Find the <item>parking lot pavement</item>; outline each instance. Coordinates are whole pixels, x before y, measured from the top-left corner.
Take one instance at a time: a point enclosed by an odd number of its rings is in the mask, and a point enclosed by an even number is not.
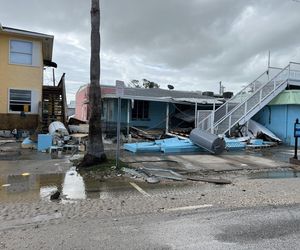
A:
[[[221,155],[216,156],[207,153],[187,154],[151,154],[153,155],[145,154],[125,154],[122,159],[126,162],[131,162],[132,167],[148,167],[155,166],[190,171],[217,171],[215,172],[226,171],[251,170],[268,169],[285,168],[296,167],[289,163],[289,159],[293,154],[293,147],[276,146],[278,147],[274,147],[255,150],[249,150],[225,152]]]

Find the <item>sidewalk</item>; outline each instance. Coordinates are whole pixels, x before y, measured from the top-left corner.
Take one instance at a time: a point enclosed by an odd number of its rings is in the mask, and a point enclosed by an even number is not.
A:
[[[138,162],[129,164],[133,167],[154,167],[170,168],[190,172],[218,172],[229,171],[252,170],[286,168],[291,168],[296,166],[289,163],[289,158],[292,157],[294,152],[292,147],[279,146],[277,147],[260,149],[258,150],[249,150],[226,152],[219,156],[215,156],[208,153],[186,154],[134,154],[126,152],[121,159],[126,162]]]

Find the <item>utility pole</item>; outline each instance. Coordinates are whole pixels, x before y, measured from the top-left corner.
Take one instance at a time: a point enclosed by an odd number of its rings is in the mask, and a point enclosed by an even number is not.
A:
[[[55,86],[55,72],[54,68],[52,68],[53,80],[53,86]]]
[[[225,87],[222,85],[222,81],[220,81],[219,84],[219,94],[222,95],[223,95]]]

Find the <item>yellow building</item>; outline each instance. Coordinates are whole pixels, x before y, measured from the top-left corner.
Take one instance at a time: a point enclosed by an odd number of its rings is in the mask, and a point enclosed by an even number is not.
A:
[[[35,129],[38,124],[41,107],[43,87],[43,74],[44,66],[56,66],[52,61],[53,40],[54,36],[34,32],[6,27],[0,25],[0,129]]]

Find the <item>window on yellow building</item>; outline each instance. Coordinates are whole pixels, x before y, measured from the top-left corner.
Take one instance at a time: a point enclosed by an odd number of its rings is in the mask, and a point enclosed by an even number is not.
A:
[[[10,43],[10,63],[15,64],[30,65],[34,64],[32,63],[33,47],[33,43],[28,41],[11,40]]]
[[[31,98],[32,94],[30,90],[24,90],[14,89],[10,89],[9,92],[9,111],[13,111],[18,112],[18,111],[31,112]]]

